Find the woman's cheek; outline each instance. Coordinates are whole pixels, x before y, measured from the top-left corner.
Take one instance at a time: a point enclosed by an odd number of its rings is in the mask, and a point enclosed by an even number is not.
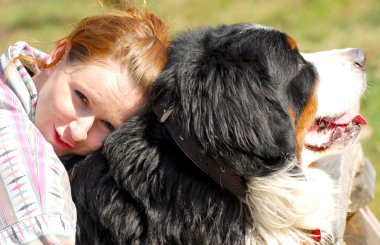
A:
[[[90,146],[90,147],[89,151],[92,152],[98,150],[102,145],[105,139],[108,134],[105,133],[100,131],[101,132],[93,132],[93,136],[92,134],[89,138],[90,142],[88,142],[88,146]]]

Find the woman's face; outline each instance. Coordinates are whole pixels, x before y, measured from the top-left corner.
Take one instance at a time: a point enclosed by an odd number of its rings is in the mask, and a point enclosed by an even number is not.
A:
[[[41,73],[37,77],[35,81],[38,93],[38,98],[35,117],[35,124],[44,137],[53,147],[58,156],[70,154],[84,155],[98,149],[101,145],[105,137],[114,129],[121,127],[123,121],[134,114],[145,102],[144,96],[141,90],[136,86],[134,86],[126,70],[121,68],[120,63],[110,60],[106,60],[101,63],[80,63],[70,64],[62,60],[55,66]]]

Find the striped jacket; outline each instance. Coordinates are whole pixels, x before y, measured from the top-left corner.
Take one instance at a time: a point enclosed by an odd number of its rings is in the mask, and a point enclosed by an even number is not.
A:
[[[49,57],[46,54],[31,47],[23,42],[19,42],[9,48],[7,52],[1,56],[0,79],[0,245],[15,244],[75,244],[76,209],[71,198],[70,186],[66,170],[55,153],[51,145],[45,141],[43,137],[33,123],[37,98],[36,88],[28,71],[38,72],[38,68],[19,60],[8,66],[10,60],[20,55],[32,56],[36,59],[45,60]],[[3,79],[6,73],[7,80]]]

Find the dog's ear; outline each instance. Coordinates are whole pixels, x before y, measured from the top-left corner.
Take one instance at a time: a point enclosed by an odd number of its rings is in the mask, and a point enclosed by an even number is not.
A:
[[[226,30],[222,29],[212,30],[200,30],[185,34],[174,42],[170,51],[167,66],[156,82],[155,92],[168,94],[174,105],[173,116],[181,128],[204,153],[216,158],[222,158],[238,173],[243,176],[263,176],[284,166],[289,157],[295,154],[295,145],[294,132],[285,101],[279,91],[279,82],[271,77],[266,55],[258,50],[251,47],[252,43],[245,39],[244,33],[238,33],[234,28]]]

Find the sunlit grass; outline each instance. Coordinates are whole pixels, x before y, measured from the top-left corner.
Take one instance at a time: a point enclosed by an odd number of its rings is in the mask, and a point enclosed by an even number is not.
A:
[[[14,1],[0,0],[0,14],[1,18],[0,31],[0,46],[1,50],[5,50],[8,45],[20,40],[31,42],[38,41],[37,43],[33,43],[33,45],[46,51],[54,48],[54,42],[65,36],[71,30],[73,25],[81,18],[90,14],[94,14],[99,13],[101,9],[99,1],[89,0],[83,0],[79,1],[73,0],[20,0]]]

